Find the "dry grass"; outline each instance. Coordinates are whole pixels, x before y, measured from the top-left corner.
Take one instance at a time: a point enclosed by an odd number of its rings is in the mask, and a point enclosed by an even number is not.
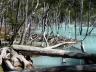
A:
[[[0,39],[4,38],[4,34],[2,33],[0,33]]]
[[[4,38],[4,34],[5,30],[6,29],[2,28],[0,34],[0,39]]]
[[[2,68],[2,66],[0,66],[0,72],[4,72]]]

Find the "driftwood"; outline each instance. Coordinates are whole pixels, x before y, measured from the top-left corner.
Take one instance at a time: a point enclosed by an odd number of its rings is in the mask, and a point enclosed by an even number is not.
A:
[[[0,49],[1,54],[0,55],[0,66],[2,63],[2,58],[7,58],[10,53],[7,53],[8,49],[8,47],[3,47],[5,48]]]
[[[83,52],[85,53],[76,53],[68,51],[62,50],[51,49],[43,48],[34,47],[30,46],[18,45],[13,45],[9,48],[11,48],[11,52],[10,50],[11,56],[11,60],[7,59],[4,60],[5,64],[8,66],[11,71],[12,72],[96,72],[96,64],[83,65],[69,66],[60,66],[56,67],[44,68],[37,68],[31,63],[33,62],[28,61],[23,55],[27,56],[28,55],[33,54],[31,55],[36,54],[41,55],[54,56],[68,58],[73,58],[82,59],[86,59],[90,60],[94,62],[96,62],[96,54],[91,54]],[[21,65],[20,64],[19,61],[23,63],[24,64],[24,68],[20,69],[17,68]],[[50,48],[55,48],[56,46],[52,47]],[[4,58],[6,58],[6,53],[5,56]],[[29,67],[28,68],[28,69],[25,68]],[[6,52],[5,49],[4,51]],[[18,53],[20,52],[21,54]],[[25,70],[22,70],[23,69]]]
[[[59,43],[66,42],[75,42],[76,43],[80,41],[78,40],[77,40],[70,38],[59,36],[58,37],[55,35],[49,35],[44,33],[42,34],[33,34],[31,38],[31,40],[33,43],[36,42],[45,42],[48,47],[48,43],[49,45],[50,46],[55,45]],[[43,38],[44,38],[44,39],[43,40]]]
[[[96,72],[96,64],[91,64],[93,65],[83,65],[69,66],[60,66],[56,67],[44,68],[33,68],[19,71],[11,71],[14,72]]]
[[[2,62],[3,71],[15,71],[16,69],[15,68],[10,61],[10,60],[4,58]]]
[[[24,54],[23,52],[27,52],[28,55],[30,55],[30,52],[31,54],[47,55],[47,56],[57,56],[57,57],[64,57],[64,58],[77,58],[77,59],[92,59],[92,60],[96,60],[96,54],[90,54],[90,53],[75,53],[75,52],[66,51],[66,50],[55,50],[55,49],[38,48],[38,47],[32,47],[32,46],[24,46],[24,45],[12,45],[11,48],[13,48],[14,50],[21,51],[21,52]],[[22,51],[24,51],[22,52]]]
[[[7,55],[6,53],[7,49],[10,49],[8,48],[6,48],[2,49],[1,54],[2,58],[5,58],[3,59],[8,68],[13,72],[72,72],[70,71],[75,72],[95,72],[96,70],[96,64],[84,65],[68,66],[51,67],[49,68],[36,68],[32,63],[32,62],[26,59],[27,57],[25,58],[23,55],[27,56],[28,54],[30,57],[30,53],[31,55],[35,54],[39,55],[54,56],[58,57],[71,58],[82,59],[86,59],[92,61],[94,63],[96,63],[96,54],[92,54],[86,53],[84,51],[86,50],[82,50],[83,52],[84,53],[77,53],[64,50],[62,50],[58,49],[60,50],[53,49],[64,44],[66,44],[66,42],[64,43],[65,42],[58,44],[56,44],[56,45],[43,48],[37,47],[28,46],[20,45],[12,45],[10,48],[11,49],[10,54],[11,54],[10,59],[7,59]],[[24,66],[22,67],[19,65],[21,64],[23,63]],[[83,48],[84,48],[82,45],[80,46]],[[22,70],[23,69],[25,70]],[[18,70],[20,71],[17,71]]]
[[[32,64],[31,60],[27,60],[28,59],[28,57],[25,58],[23,55],[19,54],[15,50],[11,49],[11,51],[10,51],[10,48],[9,47],[4,47],[4,48],[0,49],[1,55],[0,55],[0,64],[2,64],[3,65],[3,67],[5,66],[3,64],[6,64],[7,67],[8,67],[9,70],[22,70],[22,69],[27,69],[27,68],[37,68]],[[7,53],[8,50],[9,52]],[[9,53],[9,52],[11,52]],[[26,58],[27,58],[27,59]],[[3,63],[2,63],[3,62]]]
[[[15,51],[12,49],[11,50],[11,59],[13,62],[13,66],[14,64],[15,69],[19,69],[17,68],[19,67],[21,63],[20,63],[21,61],[24,65],[24,69],[29,68],[35,68],[35,67],[32,63],[32,62],[27,61],[25,57],[23,55],[19,54]]]
[[[62,42],[64,43],[60,43],[53,46],[45,47],[47,49],[54,49],[62,45],[69,44],[73,44],[77,42]]]

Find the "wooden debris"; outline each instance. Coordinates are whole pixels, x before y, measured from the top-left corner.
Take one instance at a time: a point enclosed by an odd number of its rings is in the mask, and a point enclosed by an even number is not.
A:
[[[0,58],[0,66],[2,63],[2,58],[7,58],[10,53],[7,53],[8,49],[8,47],[3,47],[5,48],[1,48],[0,53],[1,51]]]
[[[3,70],[6,71],[15,71],[16,69],[15,68],[10,61],[10,60],[4,58],[2,64]]]
[[[96,63],[96,54],[92,54],[84,52],[84,49],[83,51],[82,49],[83,53],[77,53],[64,50],[59,50],[61,49],[57,50],[54,48],[56,48],[67,43],[75,43],[73,42],[62,42],[64,43],[56,44],[56,45],[43,48],[39,47],[35,47],[22,45],[12,45],[10,48],[10,58],[9,60],[7,57],[8,54],[7,51],[9,48],[4,48],[1,50],[1,54],[0,56],[2,61],[3,58],[4,62],[9,69],[10,70],[13,72],[15,71],[16,72],[16,71],[19,72],[27,72],[25,71],[30,72],[72,72],[70,71],[75,72],[95,72],[96,70],[96,64],[83,65],[69,66],[61,66],[57,67],[43,68],[36,68],[32,63],[32,61],[30,61],[30,56],[34,54],[39,55],[53,56],[67,58],[71,58],[82,59],[86,59],[92,61],[94,63]],[[23,57],[26,56],[29,55],[29,57]],[[82,44],[81,47],[83,47]]]
[[[27,61],[25,57],[22,55],[17,53],[15,50],[11,49],[11,56],[12,54],[11,60],[13,61],[14,65],[14,67],[16,67],[20,66],[21,62],[20,64],[21,61],[24,65],[24,69],[29,68],[35,68],[35,67],[31,62]]]
[[[91,64],[93,65],[83,65],[69,66],[60,66],[56,67],[42,68],[36,68],[26,69],[25,71],[25,69],[17,72],[96,72],[96,64]],[[13,70],[12,72],[14,72]]]
[[[69,44],[73,44],[77,42],[63,42],[58,44],[57,44],[53,46],[45,47],[47,49],[54,49],[62,45]]]
[[[94,59],[92,60],[96,59],[96,54],[84,53],[77,53],[64,50],[61,50],[49,49],[46,50],[46,48],[41,48],[29,46],[19,45],[12,45],[11,48],[13,48],[13,49],[18,51],[27,52],[27,54],[36,54],[42,55],[53,56],[62,57],[67,58],[71,58],[84,59]],[[30,52],[31,53],[29,53],[29,52]]]
[[[3,66],[3,68],[5,64],[6,65],[6,67],[10,70],[20,70],[30,68],[37,68],[31,63],[33,62],[28,61],[23,55],[19,54],[14,50],[11,48],[10,49],[11,49],[10,53],[7,53],[7,51],[9,51],[9,47],[5,47],[1,49],[0,50],[1,53],[0,58],[0,64],[4,64]],[[2,63],[2,62],[3,62],[4,63]],[[6,68],[5,67],[5,69],[6,69]]]

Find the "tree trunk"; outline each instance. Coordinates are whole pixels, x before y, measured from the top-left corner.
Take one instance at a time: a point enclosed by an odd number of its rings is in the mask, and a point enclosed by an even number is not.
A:
[[[8,48],[9,47],[5,47],[1,49],[3,50],[0,51],[1,52],[0,57],[0,66],[2,63],[2,58],[8,58],[6,57],[10,54],[7,54]]]
[[[23,62],[24,64],[24,69],[29,68],[35,68],[35,66],[33,66],[33,64],[25,59],[23,55],[18,54],[15,50],[11,49],[11,59],[13,62],[15,68],[17,68],[20,64],[20,62]]]
[[[27,52],[28,55],[33,54],[45,55],[50,56],[62,57],[66,58],[70,58],[83,59],[90,59],[96,63],[95,60],[96,62],[96,54],[84,53],[77,53],[63,50],[57,50],[51,49],[41,48],[29,46],[19,45],[12,45],[11,47],[15,50],[20,51]],[[24,53],[23,52],[23,54],[24,54]]]
[[[12,64],[8,59],[3,59],[2,66],[4,72],[11,71],[15,71],[16,70]]]
[[[76,25],[77,15],[75,10],[75,39],[77,39],[76,32]]]
[[[42,68],[34,68],[36,69],[33,68],[25,70],[22,70],[22,72],[96,72],[96,64],[91,64],[93,65],[83,65],[69,66],[60,66],[56,67]]]
[[[87,26],[86,35],[87,36],[89,30],[89,26],[90,18],[90,8],[91,2],[92,1],[88,0],[89,2],[88,14],[88,22]]]
[[[26,33],[27,29],[26,31],[28,21],[27,17],[28,19],[27,15],[28,11],[28,0],[26,0],[26,4],[25,11],[25,23],[23,32],[23,36],[22,36],[20,44],[23,44],[24,42],[25,37]]]
[[[81,7],[80,12],[81,10],[80,19],[80,35],[82,35],[82,30],[83,18],[83,0],[81,0]]]
[[[85,51],[84,42],[82,40],[81,45],[81,49],[82,53],[83,53],[87,52]],[[89,64],[89,60],[85,59],[84,60],[85,64]]]

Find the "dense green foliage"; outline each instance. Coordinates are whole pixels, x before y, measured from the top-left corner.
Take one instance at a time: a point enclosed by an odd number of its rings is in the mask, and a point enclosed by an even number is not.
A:
[[[47,4],[51,5],[50,11],[50,15],[53,15],[53,12],[57,10],[55,9],[59,7],[57,6],[60,6],[59,9],[61,19],[63,20],[64,17],[68,16],[68,12],[70,9],[71,13],[71,17],[74,21],[75,17],[75,11],[77,14],[79,18],[80,14],[80,10],[81,4],[81,0],[39,0],[39,4],[37,8],[36,7],[36,11],[35,9],[37,2],[37,0],[28,0],[28,15],[29,15],[34,11],[35,13],[36,14],[31,16],[36,19],[38,14],[42,13],[40,14],[44,13],[42,9],[44,6],[44,1],[45,3],[45,7]],[[4,0],[0,0],[0,4],[1,2],[2,4],[0,8],[2,12],[5,8],[6,10],[3,12],[5,17],[8,18],[8,22],[14,25],[15,24],[21,24],[24,19],[24,15],[26,14],[22,13],[26,10],[25,9],[26,0],[15,0],[13,1],[9,0],[11,1],[7,0],[6,1]],[[91,2],[90,8],[91,18],[94,18],[96,14],[95,15],[96,11],[96,8],[95,10],[96,6],[96,0],[84,0],[83,5],[83,17],[85,18],[87,17],[88,9],[89,11],[88,7],[89,9],[88,5],[89,7],[89,2]],[[14,9],[13,7],[14,4]],[[18,13],[19,10],[19,15]]]

